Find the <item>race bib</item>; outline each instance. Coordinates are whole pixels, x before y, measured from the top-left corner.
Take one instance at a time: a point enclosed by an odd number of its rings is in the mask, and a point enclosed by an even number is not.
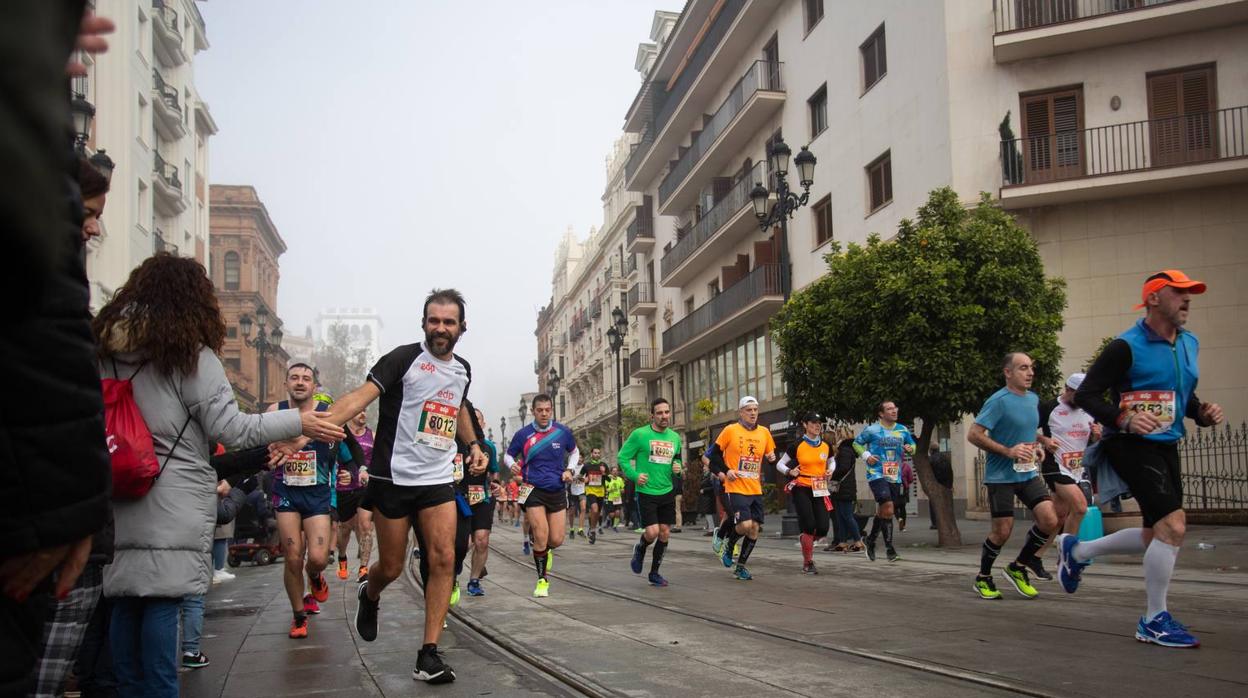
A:
[[[1149,412],[1159,420],[1159,426],[1149,433],[1158,434],[1166,431],[1174,424],[1176,411],[1176,401],[1174,391],[1132,391],[1121,394],[1120,408],[1124,412]]]
[[[1035,472],[1039,466],[1037,459],[1042,452],[1038,444],[1032,443],[1030,455],[1024,458],[1015,460],[1013,467],[1014,471],[1020,473],[1026,473]]]
[[[485,501],[486,495],[484,486],[480,485],[469,485],[467,489],[467,498],[469,505],[475,505]]]
[[[1082,464],[1084,453],[1082,450],[1075,452],[1069,452],[1061,454],[1062,468],[1065,470],[1076,480],[1082,479],[1083,468]]]
[[[441,450],[449,450],[455,447],[454,438],[456,434],[458,407],[434,401],[425,401],[419,418],[415,443]]]
[[[655,464],[666,465],[672,464],[675,452],[675,445],[669,441],[661,440],[650,440],[650,461]]]
[[[517,496],[517,501],[522,504],[526,502],[534,488],[533,484],[525,483],[520,486]]]
[[[750,456],[742,455],[739,460],[737,469],[739,477],[756,480],[760,479],[761,467],[761,457],[757,456]]]
[[[622,498],[620,495],[616,495],[610,498],[610,503],[615,506],[619,506],[622,505]]]
[[[891,480],[896,480],[898,477],[900,469],[900,464],[895,461],[884,461],[882,465],[882,470],[885,477]]]
[[[587,485],[591,487],[602,487],[602,476],[601,472],[594,472],[587,475]]]
[[[458,482],[464,478],[464,470],[463,455],[457,452],[453,460],[453,481]]]
[[[828,482],[826,477],[810,477],[812,493],[814,497],[826,497],[830,495],[828,487]]]
[[[284,464],[283,475],[284,485],[297,487],[306,486],[313,486],[317,484],[317,454],[313,451],[299,451],[291,455]]]

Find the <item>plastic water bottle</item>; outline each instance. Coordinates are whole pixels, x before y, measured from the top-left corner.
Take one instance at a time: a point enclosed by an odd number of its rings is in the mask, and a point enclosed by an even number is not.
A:
[[[1209,543],[1201,542],[1196,545],[1197,549],[1204,551],[1215,549],[1216,545]]]

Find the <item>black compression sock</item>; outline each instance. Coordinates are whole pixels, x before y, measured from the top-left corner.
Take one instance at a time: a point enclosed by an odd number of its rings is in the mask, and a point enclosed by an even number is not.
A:
[[[890,550],[894,549],[893,538],[894,530],[893,521],[890,517],[889,519],[884,519],[881,525],[886,548]]]
[[[1048,537],[1034,524],[1028,533],[1027,538],[1017,560],[1020,566],[1024,566],[1031,562],[1035,557],[1036,552],[1047,542]]]
[[[534,550],[533,553],[533,557],[539,579],[543,579],[546,577],[547,557],[547,550],[540,551]]]
[[[737,562],[738,565],[745,565],[755,545],[756,540],[747,537],[742,541],[741,550]]]
[[[719,535],[721,539],[726,538],[730,536],[735,526],[731,518],[726,518],[719,527]]]
[[[640,536],[640,540],[639,544],[643,554],[651,543],[652,542],[647,540],[644,533]]]
[[[1001,547],[994,544],[989,539],[985,539],[982,549],[980,575],[986,577],[991,576],[991,571],[993,564],[1001,551]]]
[[[731,557],[736,544],[741,537],[741,536],[734,528],[726,539],[724,551]]]
[[[293,614],[295,623],[297,625],[303,625],[306,621],[306,613],[302,612],[296,612]]]
[[[655,543],[650,571],[653,575],[658,572],[660,566],[667,546],[666,542],[660,540]]]
[[[881,517],[877,515],[873,517],[872,522],[871,530],[867,537],[873,544],[880,532],[881,524]]]

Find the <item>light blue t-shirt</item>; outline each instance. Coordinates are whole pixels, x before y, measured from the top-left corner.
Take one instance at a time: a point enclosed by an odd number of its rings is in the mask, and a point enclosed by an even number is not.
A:
[[[869,452],[878,459],[874,464],[867,464],[866,473],[868,482],[883,478],[893,483],[901,483],[901,466],[907,446],[914,447],[915,441],[907,427],[901,424],[895,424],[890,430],[877,421],[863,430],[854,440],[856,451],[861,455]]]
[[[1011,392],[1008,388],[1002,388],[986,400],[975,419],[975,423],[986,428],[992,440],[1008,448],[1021,443],[1035,442],[1039,421],[1039,397],[1034,393],[1029,391],[1022,395]],[[1023,482],[1040,475],[1038,468],[1027,472],[1019,472],[1010,458],[993,453],[987,453],[984,484]]]

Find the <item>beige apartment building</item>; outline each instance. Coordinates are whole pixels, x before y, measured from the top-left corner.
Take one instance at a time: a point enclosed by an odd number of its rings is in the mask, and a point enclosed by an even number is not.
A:
[[[950,185],[970,204],[987,191],[1033,232],[1049,273],[1068,281],[1063,372],[1080,368],[1103,337],[1123,331],[1134,319],[1142,279],[1155,270],[1176,267],[1209,283],[1210,292],[1196,301],[1189,327],[1202,338],[1202,398],[1219,401],[1236,424],[1247,416],[1246,371],[1232,359],[1248,345],[1248,285],[1241,280],[1248,253],[1235,237],[1248,226],[1248,6],[1245,0],[1029,0],[967,1],[690,0],[666,33],[660,21],[637,57],[644,80],[627,114],[624,130],[636,142],[624,166],[624,187],[640,198],[639,223],[626,233],[625,252],[636,256],[636,269],[627,268],[631,342],[650,362],[629,368],[632,380],[645,382],[647,395],[675,394],[688,424],[699,399],[714,402],[713,426],[731,421],[740,395],[753,394],[762,402],[762,423],[782,432],[791,427],[768,325],[789,290],[801,289],[823,274],[829,242],[863,242],[873,231],[889,238],[936,187]],[[747,195],[756,182],[771,184],[766,147],[777,138],[818,156],[809,202],[789,224],[789,240],[759,228]],[[963,470],[954,494],[962,507],[974,488],[972,454],[960,424],[939,429],[941,443]],[[579,371],[574,354],[564,371]]]

